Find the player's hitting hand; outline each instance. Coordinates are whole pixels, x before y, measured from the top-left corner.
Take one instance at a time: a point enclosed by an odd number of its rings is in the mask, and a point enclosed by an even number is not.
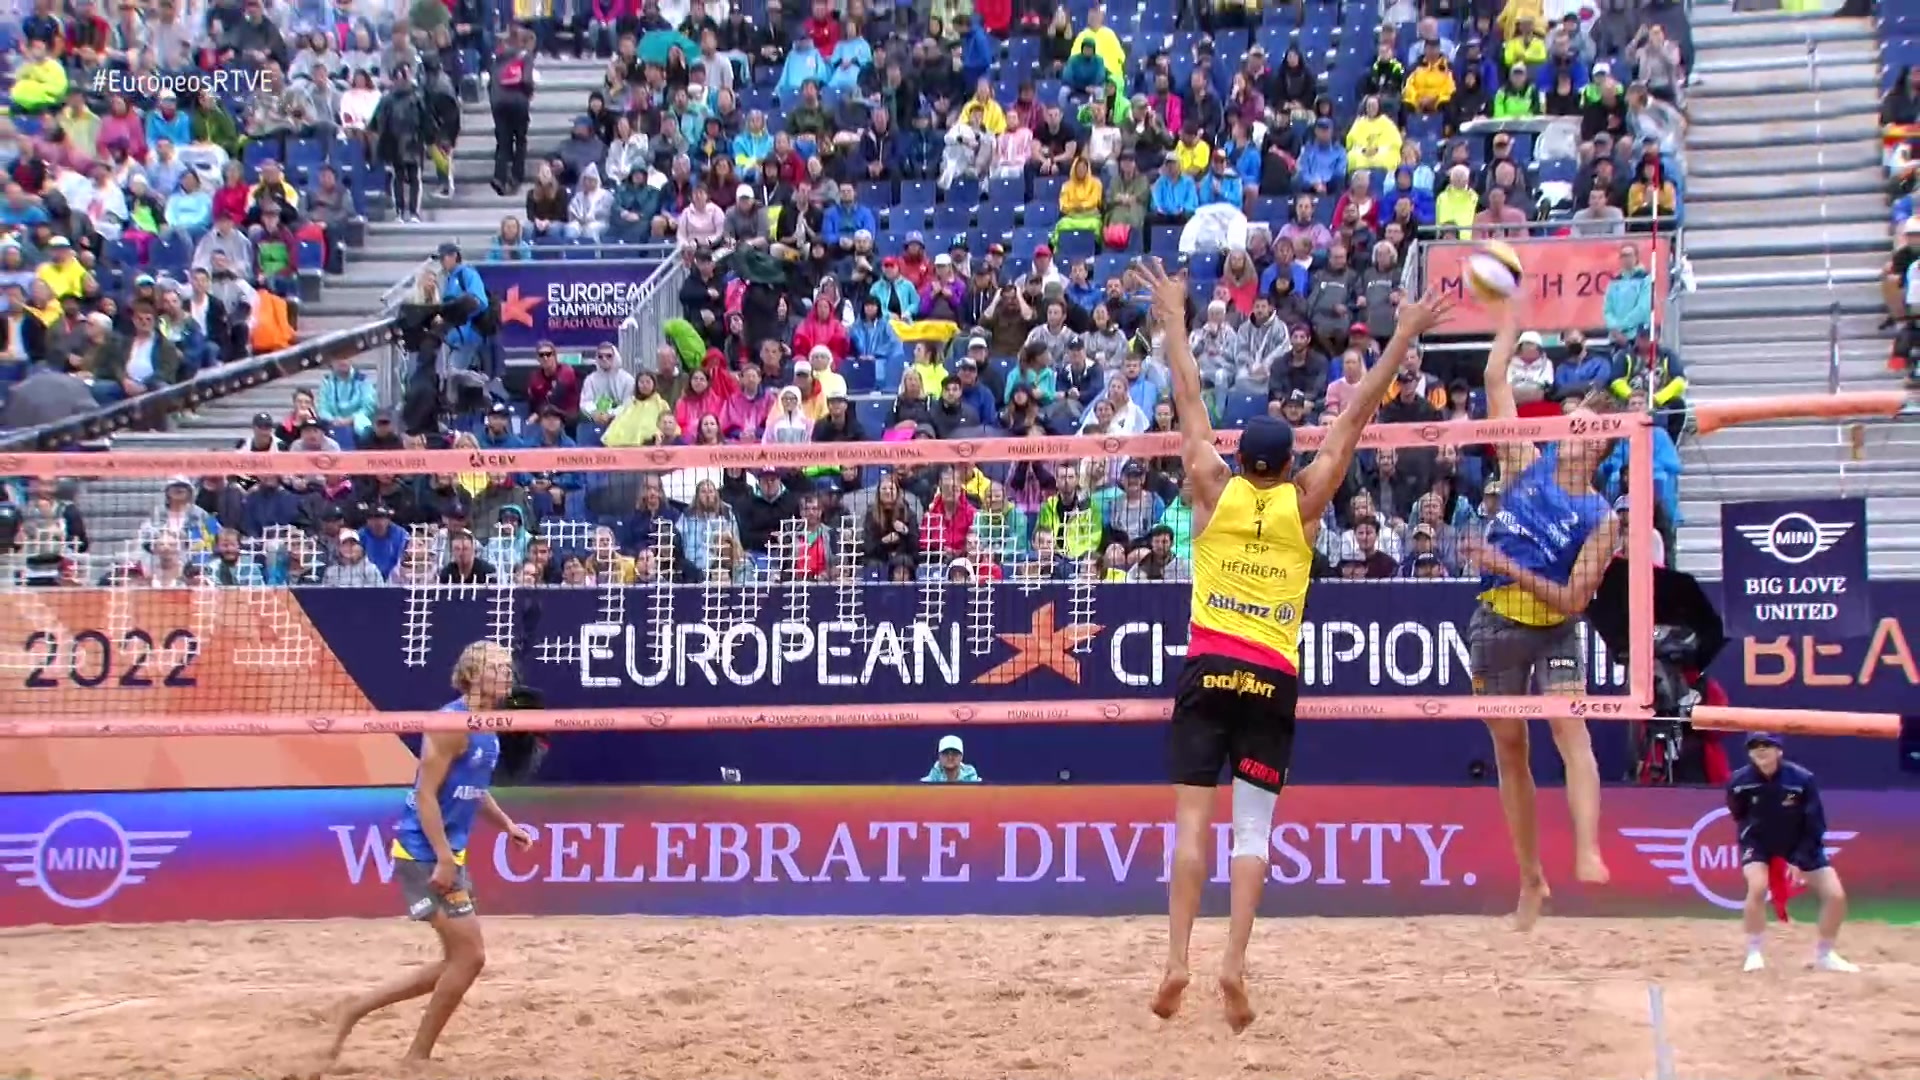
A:
[[[1147,289],[1151,295],[1151,306],[1157,322],[1164,328],[1177,327],[1184,333],[1188,295],[1187,283],[1177,275],[1168,273],[1160,259],[1156,257],[1147,257],[1135,262],[1128,275],[1137,286]]]
[[[1418,301],[1402,304],[1396,311],[1397,326],[1410,330],[1415,337],[1423,335],[1442,323],[1448,318],[1457,303],[1456,299],[1436,288],[1429,288]]]
[[[508,826],[506,833],[518,849],[523,851],[530,850],[536,840],[532,829],[522,824],[515,823]]]

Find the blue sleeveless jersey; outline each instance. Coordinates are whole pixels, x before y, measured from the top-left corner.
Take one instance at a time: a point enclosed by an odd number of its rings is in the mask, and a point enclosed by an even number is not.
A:
[[[1554,476],[1555,460],[1551,453],[1543,453],[1535,462],[1508,483],[1502,494],[1502,508],[1488,527],[1486,543],[1525,570],[1559,584],[1566,583],[1587,540],[1612,512],[1609,502],[1598,493],[1570,494],[1558,484]],[[1565,620],[1503,575],[1483,575],[1481,599],[1498,613],[1519,623],[1538,626],[1555,625]]]
[[[438,801],[447,839],[455,853],[457,862],[463,863],[477,810],[488,790],[499,755],[499,736],[490,732],[470,732],[464,754],[451,766],[438,794]],[[434,861],[436,856],[421,827],[414,790],[409,790],[401,815],[394,827],[393,857],[417,861]],[[468,712],[465,702],[456,701],[440,710],[448,712]]]

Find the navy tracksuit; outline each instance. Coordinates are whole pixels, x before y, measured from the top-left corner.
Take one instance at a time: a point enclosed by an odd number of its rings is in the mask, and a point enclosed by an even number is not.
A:
[[[1807,769],[1784,759],[1773,777],[1765,777],[1751,764],[1734,771],[1727,785],[1728,808],[1736,824],[1742,864],[1767,863],[1779,858],[1806,873],[1828,866],[1824,849],[1825,817],[1814,775]]]

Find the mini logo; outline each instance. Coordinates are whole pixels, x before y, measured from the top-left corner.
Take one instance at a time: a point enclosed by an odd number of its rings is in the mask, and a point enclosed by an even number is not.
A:
[[[646,456],[649,463],[655,466],[664,467],[672,461],[672,455],[670,451],[663,449],[655,449],[648,452]]]
[[[322,472],[332,472],[339,460],[334,455],[326,453],[314,454],[314,465]]]
[[[313,716],[308,719],[309,726],[315,733],[325,733],[331,730],[333,723],[332,718],[325,716]]]
[[[1121,446],[1121,441],[1115,437],[1110,436],[1103,439],[1101,444],[1103,453],[1110,456],[1118,454]]]
[[[1422,426],[1419,430],[1419,436],[1422,441],[1431,443],[1439,441],[1443,433],[1442,429],[1437,425],[1429,424]]]
[[[968,706],[961,705],[953,708],[952,712],[954,720],[961,723],[966,723],[970,722],[975,718],[976,714],[975,710]]]
[[[192,834],[188,831],[129,831],[107,813],[81,809],[59,816],[38,834],[0,834],[0,871],[13,875],[17,886],[37,888],[52,902],[71,909],[90,909],[104,904],[125,887],[143,883],[147,872],[154,870]]]
[[[962,460],[972,459],[978,452],[978,445],[971,441],[962,441],[951,445],[951,448],[956,457]]]
[[[1795,511],[1784,514],[1768,525],[1741,525],[1736,527],[1738,532],[1758,550],[1790,565],[1802,564],[1832,549],[1853,527],[1853,522],[1819,522],[1802,512]]]
[[[1710,826],[1731,816],[1729,810],[1723,807],[1708,812],[1687,828],[1621,828],[1620,836],[1635,842],[1635,849],[1647,857],[1652,869],[1669,872],[1668,880],[1672,884],[1691,888],[1697,895],[1717,907],[1727,910],[1741,910],[1744,899],[1744,887],[1741,883],[1740,851],[1736,843],[1702,843],[1702,838]],[[1839,844],[1857,839],[1857,831],[1828,831],[1824,852],[1830,859],[1842,850]],[[1711,881],[1702,872],[1715,875]]]
[[[651,726],[657,728],[664,728],[670,723],[668,715],[662,712],[653,712],[646,714],[646,722]]]
[[[1102,707],[1102,715],[1109,720],[1117,720],[1123,715],[1123,708],[1117,702],[1107,702]]]
[[[1423,699],[1418,707],[1424,716],[1431,718],[1440,716],[1445,710],[1444,704],[1434,699]]]

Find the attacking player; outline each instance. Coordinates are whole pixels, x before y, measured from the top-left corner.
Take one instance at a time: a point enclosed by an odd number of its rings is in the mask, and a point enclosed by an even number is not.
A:
[[[1856,973],[1860,969],[1834,951],[1834,943],[1847,911],[1846,897],[1837,871],[1829,865],[1824,844],[1826,823],[1818,787],[1810,770],[1784,759],[1781,739],[1766,733],[1752,733],[1745,740],[1750,764],[1734,772],[1727,785],[1728,809],[1735,823],[1746,890],[1742,921],[1748,944],[1744,968],[1749,973],[1765,968],[1763,949],[1766,900],[1770,885],[1782,891],[1788,882],[1813,889],[1820,899],[1814,968],[1826,972]],[[1775,881],[1772,869],[1777,862],[1784,868],[1785,881]]]
[[[1254,1019],[1245,984],[1246,950],[1268,870],[1273,812],[1288,773],[1294,740],[1299,633],[1312,565],[1312,538],[1330,501],[1346,478],[1357,445],[1415,338],[1445,317],[1448,304],[1435,294],[1399,308],[1396,335],[1353,395],[1358,404],[1337,417],[1312,463],[1295,471],[1292,428],[1281,419],[1257,418],[1246,427],[1238,447],[1238,477],[1216,450],[1195,359],[1184,332],[1188,286],[1150,258],[1132,272],[1151,292],[1155,321],[1162,327],[1183,443],[1181,460],[1192,487],[1193,596],[1187,657],[1178,683],[1170,733],[1170,770],[1175,793],[1176,835],[1169,903],[1170,932],[1165,971],[1151,1008],[1162,1019],[1176,1014],[1189,979],[1189,943],[1205,885],[1216,787],[1225,766],[1232,775],[1232,844],[1229,941],[1218,979],[1230,1028],[1242,1032]]]
[[[440,939],[442,958],[337,1006],[329,1058],[336,1057],[355,1024],[376,1010],[431,993],[405,1061],[427,1061],[440,1034],[485,964],[484,944],[466,862],[475,816],[483,815],[524,850],[533,844],[533,832],[511,820],[488,790],[500,755],[499,735],[485,731],[424,734],[417,777],[394,830],[394,872],[412,919],[430,924]],[[467,646],[457,661],[451,682],[462,697],[441,710],[447,712],[490,712],[503,708],[515,685],[512,657],[505,648],[483,641]]]
[[[1502,506],[1483,538],[1463,546],[1481,569],[1483,590],[1467,630],[1473,691],[1481,695],[1585,695],[1588,673],[1577,627],[1616,549],[1618,526],[1609,501],[1594,488],[1594,472],[1611,447],[1608,439],[1567,439],[1543,452],[1522,441],[1497,445],[1503,485]],[[1515,919],[1518,929],[1531,929],[1550,894],[1539,853],[1536,793],[1530,765],[1527,721],[1521,717],[1486,720],[1493,737],[1501,800],[1518,864],[1521,888]],[[1576,879],[1590,883],[1606,883],[1609,875],[1599,848],[1600,787],[1598,769],[1585,719],[1558,716],[1549,723],[1563,763],[1574,838]],[[1520,332],[1520,313],[1514,301],[1494,302],[1500,322],[1486,368],[1485,382],[1489,419],[1514,419],[1518,412],[1508,373]],[[1576,412],[1589,413],[1607,406],[1606,395],[1591,396]]]

